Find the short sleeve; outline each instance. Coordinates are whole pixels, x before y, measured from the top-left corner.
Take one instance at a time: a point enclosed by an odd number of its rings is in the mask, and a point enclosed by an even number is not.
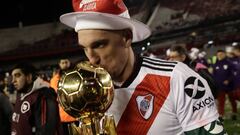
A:
[[[175,109],[176,113],[176,116],[184,131],[189,131],[203,126],[215,120],[219,117],[219,115],[217,111],[215,102],[209,86],[205,79],[204,80],[201,76],[191,69],[186,65],[180,62],[179,62],[174,69],[173,73],[171,77],[170,88],[172,92],[172,96]]]

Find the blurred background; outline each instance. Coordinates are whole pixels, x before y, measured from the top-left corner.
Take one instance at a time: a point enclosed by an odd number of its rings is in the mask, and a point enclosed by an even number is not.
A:
[[[183,44],[189,49],[193,47],[203,49],[208,52],[207,55],[212,55],[218,47],[224,48],[226,46],[239,43],[240,39],[240,0],[124,0],[125,4],[129,7],[129,11],[132,17],[145,23],[152,29],[152,35],[148,40],[133,46],[140,53],[148,51],[159,57],[164,57],[166,50],[172,45],[179,44]],[[0,14],[1,18],[0,25],[0,58],[1,68],[7,68],[20,59],[29,59],[39,66],[42,66],[48,64],[54,64],[58,56],[63,55],[69,56],[72,59],[82,57],[83,53],[77,45],[77,40],[76,33],[71,29],[59,23],[59,16],[65,13],[72,11],[71,0],[43,0],[39,1],[25,0],[13,0],[11,1],[3,1],[0,6]]]
[[[231,47],[239,45],[240,39],[240,0],[123,0],[129,9],[130,15],[134,18],[147,24],[152,29],[152,36],[146,40],[138,43],[133,44],[134,51],[140,54],[166,59],[167,57],[166,52],[171,46],[180,45],[185,47],[190,52],[192,48],[196,48],[201,52],[205,52],[203,57],[211,63],[211,59],[219,49],[226,50]],[[70,59],[73,64],[84,58],[84,52],[77,46],[77,36],[74,31],[59,22],[59,16],[68,12],[72,12],[71,0],[43,0],[39,1],[27,0],[6,0],[1,2],[0,7],[0,69],[6,72],[6,76],[10,76],[8,72],[13,65],[22,60],[27,60],[33,63],[46,78],[46,81],[50,79],[54,71],[58,66],[59,59],[64,57]],[[230,134],[240,135],[240,121],[231,121],[230,119],[225,121]],[[225,107],[228,111],[229,106]]]

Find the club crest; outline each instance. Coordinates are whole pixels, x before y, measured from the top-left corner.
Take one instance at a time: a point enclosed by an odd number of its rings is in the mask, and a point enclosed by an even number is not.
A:
[[[153,106],[154,96],[151,94],[147,94],[149,95],[141,96],[137,96],[137,98],[136,99],[139,112],[144,119],[149,119],[152,114],[153,110]]]
[[[24,101],[21,106],[21,113],[25,113],[30,110],[30,103],[28,101]]]

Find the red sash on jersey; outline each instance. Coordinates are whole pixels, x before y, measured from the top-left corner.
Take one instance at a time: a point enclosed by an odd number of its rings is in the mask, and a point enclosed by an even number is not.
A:
[[[138,85],[137,86],[126,108],[121,117],[117,126],[117,133],[120,135],[127,135],[125,134],[134,135],[140,135],[147,134],[155,118],[159,112],[167,97],[169,93],[170,89],[170,85],[169,80],[170,82],[170,77],[169,77],[150,74],[146,75],[142,82]],[[149,94],[153,96],[154,100],[153,101],[153,109],[149,118],[145,119],[142,115],[144,115],[144,113],[140,112],[138,108],[138,104],[139,104],[136,99],[137,97],[141,96],[145,96],[147,101],[148,100],[149,96]]]

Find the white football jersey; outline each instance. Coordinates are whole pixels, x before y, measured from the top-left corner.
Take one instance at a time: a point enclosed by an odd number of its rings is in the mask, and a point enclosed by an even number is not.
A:
[[[124,84],[121,88],[115,88],[114,93],[114,99],[112,104],[108,111],[110,113],[114,115],[115,120],[117,127],[117,133],[120,135],[142,135],[146,134],[155,135],[182,135],[185,131],[189,131],[203,126],[215,120],[219,117],[214,100],[207,82],[198,74],[186,65],[180,62],[173,62],[145,57],[138,57],[135,65],[134,72]]]

